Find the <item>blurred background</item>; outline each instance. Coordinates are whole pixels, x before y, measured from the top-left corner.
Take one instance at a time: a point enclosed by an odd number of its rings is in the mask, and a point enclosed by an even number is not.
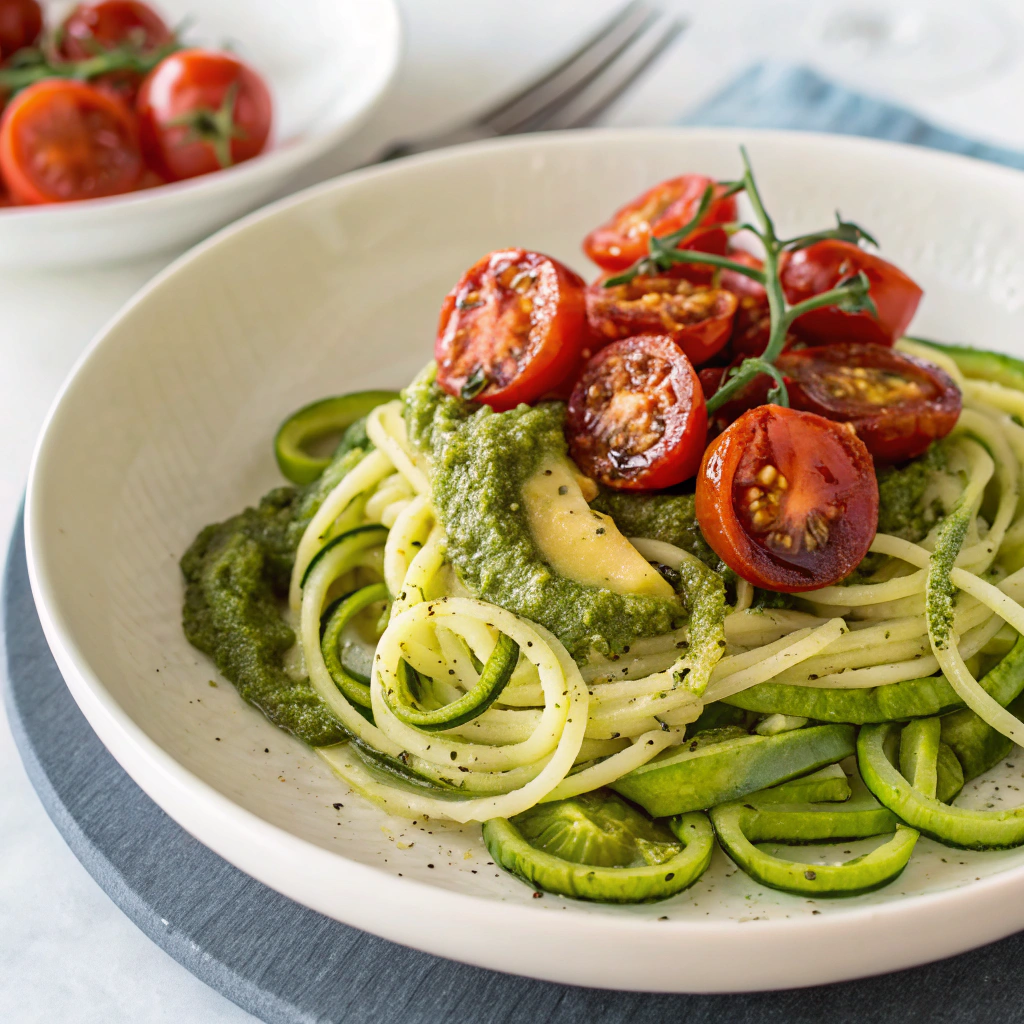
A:
[[[1024,7],[1022,0],[822,0],[652,0],[648,7],[663,15],[650,31],[675,20],[671,41],[646,71],[597,120],[608,125],[664,125],[682,122],[750,68],[769,61],[769,78],[793,66],[809,68],[833,83],[897,104],[940,128],[1008,149],[1024,150]],[[30,788],[5,724],[0,721],[0,773],[7,781],[0,796],[0,1016],[14,1024],[56,1019],[68,1022],[223,1022],[253,1019],[189,975],[147,939],[107,899],[64,845]],[[373,160],[397,141],[422,138],[464,123],[473,113],[492,105],[573,50],[623,5],[621,0],[473,0],[398,0],[405,35],[401,63],[390,91],[359,133],[289,182],[289,191]],[[130,296],[177,254],[172,252],[119,265],[0,274],[0,530],[5,539],[16,517],[36,433],[64,377],[90,339]],[[290,14],[290,0],[248,0],[247,10]],[[298,28],[316,37],[316,25]]]

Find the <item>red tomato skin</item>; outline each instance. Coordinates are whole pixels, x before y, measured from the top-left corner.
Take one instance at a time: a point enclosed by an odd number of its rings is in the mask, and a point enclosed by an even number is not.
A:
[[[621,490],[654,490],[673,486],[693,476],[699,466],[706,438],[707,416],[703,393],[696,372],[687,357],[669,337],[662,335],[641,335],[622,340],[605,347],[588,361],[574,388],[568,404],[566,431],[571,457],[587,475],[609,487]],[[611,400],[595,410],[593,394],[617,367],[629,360],[644,360],[649,358],[657,360],[658,383],[664,390],[659,405],[653,409],[663,425],[654,444],[631,457],[644,464],[619,468],[607,453],[608,447],[598,433],[611,403],[628,391],[633,395],[644,395],[644,388],[611,387]],[[656,404],[653,398],[651,405],[638,408],[634,401],[629,401],[625,419],[619,421],[624,427],[643,426],[643,414]]]
[[[810,343],[825,344],[842,341],[880,344],[890,346],[904,334],[918,307],[923,291],[910,277],[894,265],[854,244],[836,240],[825,240],[793,253],[784,253],[780,263],[780,278],[787,301],[794,305],[837,286],[841,281],[863,270],[870,282],[870,294],[878,310],[877,320],[870,312],[849,313],[832,306],[804,313],[793,325],[794,332]]]
[[[652,234],[660,237],[679,229],[692,218],[707,187],[714,184],[713,180],[702,175],[689,174],[659,183],[618,210],[607,223],[596,228],[584,239],[583,248],[586,255],[603,269],[614,272],[627,269],[648,253],[647,243]],[[721,229],[707,230],[706,225],[735,221],[737,214],[736,200],[731,196],[713,201],[699,229],[684,239],[683,248],[697,248],[702,251],[723,253],[727,236]],[[681,274],[699,271],[679,268]]]
[[[37,42],[42,32],[43,24],[43,15],[41,7],[37,0],[0,0],[0,60],[5,60],[22,48],[31,46]]]
[[[117,100],[85,83],[62,79],[47,79],[22,91],[7,106],[0,121],[0,171],[14,201],[26,204],[40,204],[106,197],[132,191],[138,182],[143,170],[135,122],[130,112]],[[75,174],[89,184],[87,188],[58,190],[40,178],[37,165],[38,148],[32,150],[32,143],[39,138],[43,132],[44,152],[52,153],[51,166],[55,163],[67,174]],[[100,142],[114,141],[116,146],[101,149],[94,130],[98,122],[104,124]],[[105,161],[106,177],[98,181],[93,172],[97,159]],[[68,143],[61,152],[59,137],[53,135],[55,118]]]
[[[730,568],[753,585],[781,592],[801,593],[833,584],[847,576],[866,555],[877,528],[878,490],[870,454],[851,428],[812,414],[782,407],[762,405],[745,413],[707,447],[697,476],[695,502],[697,522],[708,544]],[[784,559],[757,541],[746,528],[736,510],[738,470],[754,461],[765,448],[770,450],[774,466],[791,481],[797,513],[802,507],[812,512],[827,494],[839,512],[829,522],[829,548]]]
[[[96,55],[98,51],[106,50],[125,44],[138,44],[143,51],[154,50],[171,42],[174,35],[159,14],[146,4],[135,0],[100,0],[100,2],[78,4],[63,22],[60,46],[61,55],[67,60],[82,60]]]
[[[584,281],[570,268],[546,255],[522,249],[507,249],[490,253],[467,270],[442,303],[434,352],[438,367],[437,384],[450,394],[458,396],[476,366],[482,366],[485,360],[513,359],[516,371],[497,386],[490,384],[474,399],[501,412],[555,393],[567,394],[572,380],[582,364],[590,340],[585,318]],[[510,265],[521,266],[536,274],[539,286],[529,314],[528,347],[517,353],[499,352],[498,345],[515,345],[508,332],[518,328],[522,335],[522,322],[509,307],[512,298],[498,278]],[[482,293],[485,302],[464,311],[456,308],[460,297],[472,292]]]
[[[167,56],[145,79],[139,91],[136,107],[139,117],[141,142],[147,163],[169,181],[183,180],[223,169],[211,144],[206,141],[188,141],[189,128],[169,123],[196,110],[216,111],[225,102],[229,89],[235,87],[234,123],[245,136],[233,138],[229,144],[232,165],[252,159],[264,150],[271,131],[273,116],[271,95],[261,75],[230,54],[200,50],[185,50]]]
[[[588,325],[597,342],[595,350],[613,341],[641,334],[666,334],[683,350],[694,366],[704,363],[724,347],[729,338],[737,305],[736,297],[728,291],[694,286],[683,280],[665,276],[641,277],[628,284],[606,288],[601,278],[587,289],[586,299]]]
[[[730,350],[733,354],[753,357],[761,355],[767,346],[770,334],[770,313],[767,294],[764,286],[748,277],[733,270],[724,269],[719,272],[719,287],[732,292],[737,298],[737,309],[729,342]],[[763,260],[743,250],[731,250],[725,254],[734,261],[757,270],[763,270]]]
[[[792,406],[838,421],[850,422],[876,461],[891,463],[904,461],[922,455],[932,442],[948,435],[958,421],[962,406],[961,392],[949,376],[935,365],[883,346],[853,343],[837,343],[782,354],[777,364],[785,379]],[[814,371],[828,372],[833,368],[838,371],[840,385],[849,380],[847,372],[850,368],[870,368],[888,375],[897,375],[910,382],[918,393],[908,398],[894,395],[891,401],[845,400],[822,382],[822,374]]]

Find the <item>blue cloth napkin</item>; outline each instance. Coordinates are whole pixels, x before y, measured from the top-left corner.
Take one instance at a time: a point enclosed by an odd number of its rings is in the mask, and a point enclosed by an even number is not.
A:
[[[900,106],[855,92],[830,82],[809,68],[769,61],[752,67],[683,119],[681,123],[690,125],[790,129],[858,135],[916,144],[1024,169],[1024,153],[974,140],[935,126]]]

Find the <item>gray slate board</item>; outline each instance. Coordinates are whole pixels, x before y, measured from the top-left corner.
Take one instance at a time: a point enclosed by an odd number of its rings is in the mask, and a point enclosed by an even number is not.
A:
[[[19,519],[9,550],[4,578],[3,617],[7,656],[5,696],[14,734],[30,777],[50,817],[90,874],[134,923],[192,973],[242,1007],[271,1024],[535,1024],[551,1020],[567,1024],[664,1024],[684,1020],[689,1024],[820,1024],[928,1022],[932,1024],[1013,1024],[1024,1021],[1021,976],[1024,954],[1024,934],[940,963],[879,978],[807,990],[736,996],[666,996],[579,989],[504,975],[415,952],[342,925],[294,903],[235,869],[182,830],[135,785],[100,743],[67,691],[43,636],[28,584],[22,523]]]

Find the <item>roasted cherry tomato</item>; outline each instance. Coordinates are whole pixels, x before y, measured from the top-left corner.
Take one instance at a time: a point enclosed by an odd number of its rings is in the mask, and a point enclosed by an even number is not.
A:
[[[719,287],[731,292],[737,297],[738,305],[730,339],[730,349],[735,355],[748,356],[757,356],[762,354],[767,346],[770,333],[770,315],[767,293],[763,285],[735,271],[724,269],[719,273]],[[763,270],[763,260],[743,250],[732,250],[725,253],[729,258],[746,266],[759,270]]]
[[[704,396],[694,368],[682,350],[666,335],[640,335],[611,344],[589,359],[569,399],[566,429],[571,457],[585,474],[609,487],[619,489],[657,489],[675,485],[694,475],[699,465],[706,438],[707,418]]]
[[[262,152],[271,130],[272,102],[268,88],[259,74],[230,54],[199,50],[178,51],[163,60],[147,77],[140,90],[137,103],[143,149],[148,162],[168,180],[181,180],[212,172],[250,159]]]
[[[67,60],[83,60],[116,48],[126,48],[139,53],[150,53],[173,42],[174,34],[160,16],[148,5],[137,0],[101,0],[97,2],[78,4],[63,22],[59,38],[59,53]],[[92,83],[113,93],[132,106],[144,76],[136,72],[121,70],[95,79]]]
[[[851,423],[875,459],[893,463],[921,455],[933,441],[949,434],[959,418],[962,402],[961,393],[950,377],[937,366],[881,345],[841,343],[785,353],[777,360],[778,369],[784,374],[792,406],[835,420]]]
[[[0,60],[5,60],[14,54],[19,49],[33,45],[40,37],[43,25],[43,16],[40,4],[35,0],[0,0]]]
[[[492,252],[468,270],[443,302],[435,348],[438,384],[449,393],[482,402],[503,411],[523,402],[531,402],[559,388],[579,367],[588,338],[585,322],[584,282],[575,272],[548,256],[519,248]]]
[[[114,195],[133,190],[144,170],[132,116],[121,102],[84,83],[63,79],[47,79],[22,91],[9,103],[0,122],[0,170],[13,197],[20,202],[34,204],[78,200]]]
[[[780,263],[780,278],[787,301],[793,305],[833,288],[863,270],[870,283],[870,295],[877,309],[877,320],[871,312],[847,313],[833,306],[807,312],[794,323],[794,331],[807,341],[822,344],[846,341],[891,345],[902,336],[911,321],[923,294],[922,289],[897,267],[851,243],[835,240],[825,240],[793,253],[785,253]]]
[[[759,374],[741,388],[739,392],[716,410],[708,413],[708,436],[716,436],[746,411],[766,403],[773,381],[767,374]],[[743,362],[745,356],[738,356],[727,366],[711,367],[700,370],[699,377],[705,399],[709,399],[716,393],[729,371]]]
[[[630,283],[606,288],[599,280],[587,290],[587,315],[590,328],[595,337],[605,342],[641,334],[668,334],[695,365],[704,363],[724,346],[729,337],[737,305],[736,297],[728,291],[697,286],[684,279],[661,276],[639,276]]]
[[[712,548],[737,574],[756,586],[781,592],[803,592],[836,583],[853,571],[867,552],[878,526],[878,489],[870,453],[851,427],[810,413],[768,404],[751,410],[739,418],[707,448],[696,481],[696,515],[701,531]]]
[[[653,235],[660,237],[682,228],[696,213],[706,188],[714,183],[709,177],[691,174],[668,180],[655,186],[616,212],[610,221],[591,232],[582,243],[587,256],[604,269],[612,271],[624,270],[648,253],[648,239]],[[724,231],[706,227],[712,224],[735,221],[737,207],[733,197],[714,200],[699,228],[685,239],[682,247],[724,254],[727,238]]]

